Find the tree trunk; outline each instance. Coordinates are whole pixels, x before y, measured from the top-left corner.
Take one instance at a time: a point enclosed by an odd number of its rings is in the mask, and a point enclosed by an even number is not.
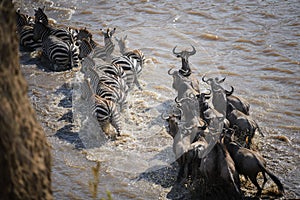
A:
[[[51,158],[50,149],[42,129],[37,120],[27,95],[27,85],[20,71],[18,49],[18,42],[16,32],[16,18],[15,10],[12,4],[11,0],[0,0],[0,199],[52,199],[51,178]]]

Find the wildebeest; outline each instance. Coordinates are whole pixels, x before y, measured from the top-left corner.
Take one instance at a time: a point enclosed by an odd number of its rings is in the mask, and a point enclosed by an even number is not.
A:
[[[231,104],[232,105],[238,110],[247,115],[249,115],[250,105],[247,100],[241,97],[234,95],[230,95],[228,96],[227,94],[227,105]]]
[[[227,108],[227,116],[226,116],[230,123],[231,128],[235,127],[237,128],[237,132],[238,131],[241,133],[246,133],[248,138],[247,146],[249,149],[253,138],[256,131],[257,130],[264,138],[264,136],[255,120],[253,120],[250,116],[246,115],[240,111],[236,109],[230,103]]]
[[[242,194],[240,188],[240,182],[238,174],[235,168],[235,165],[233,161],[228,152],[222,143],[218,141],[211,150],[206,156],[202,158],[199,170],[201,175],[205,179],[204,184],[200,185],[200,189],[202,194],[202,198],[211,199],[242,199]],[[211,189],[201,189],[207,187]],[[210,191],[213,190],[213,192]]]
[[[205,80],[205,74],[202,78],[202,81],[210,85],[212,93],[211,102],[214,109],[220,113],[225,117],[226,113],[227,101],[227,96],[230,96],[233,92],[234,91],[233,87],[231,87],[231,91],[228,91],[223,88],[220,84],[224,82],[225,80],[225,78],[224,78],[220,80],[217,78],[209,78]]]
[[[193,80],[189,79],[190,78],[185,77],[176,70],[174,70],[171,74],[172,67],[168,72],[169,75],[172,75],[173,79],[172,87],[177,91],[177,99],[180,100],[180,99],[185,97],[189,97],[190,94],[194,94],[195,95],[199,94],[199,92],[198,83],[193,83]]]
[[[234,162],[238,173],[244,175],[245,177],[250,179],[252,183],[256,186],[258,190],[257,195],[260,195],[264,186],[267,181],[267,179],[265,173],[267,173],[277,186],[279,191],[284,194],[284,189],[282,184],[278,178],[269,170],[266,167],[266,162],[262,156],[257,152],[241,147],[234,142],[233,143],[231,138],[233,131],[228,131],[230,132],[225,133],[224,139],[224,143]],[[263,176],[264,180],[264,181],[261,188],[257,181],[257,176],[259,172],[261,172]]]
[[[191,165],[193,161],[193,154],[190,153],[194,151],[195,145],[199,147],[199,137],[206,127],[205,123],[202,127],[197,120],[200,120],[198,116],[194,116],[188,123],[182,120],[182,114],[183,112],[180,108],[181,115],[173,113],[167,117],[163,116],[161,117],[168,121],[168,130],[169,134],[173,137],[173,151],[175,155],[176,160],[179,165],[179,170],[177,178],[177,182],[183,183],[192,173],[191,169]],[[198,143],[196,144],[196,140]]]
[[[188,51],[184,50],[186,51],[176,52],[175,50],[177,46],[176,45],[173,49],[173,53],[176,57],[180,57],[182,61],[182,67],[179,71],[180,74],[184,76],[190,76],[191,74],[191,70],[189,65],[189,61],[188,60],[189,56],[194,55],[196,52],[196,50],[194,46],[192,46],[193,50],[192,51]]]

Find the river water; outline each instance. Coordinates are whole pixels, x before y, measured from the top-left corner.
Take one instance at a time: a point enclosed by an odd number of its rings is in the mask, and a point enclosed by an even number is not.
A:
[[[269,167],[282,181],[286,191],[285,198],[300,198],[300,141],[299,137],[300,129],[300,4],[297,0],[277,1],[217,1],[179,1],[171,0],[95,1],[62,0],[54,1],[15,1],[16,7],[20,7],[23,12],[33,15],[33,8],[46,6],[46,13],[60,24],[77,27],[85,27],[93,32],[94,39],[102,44],[102,37],[99,33],[101,28],[116,28],[115,36],[119,37],[127,35],[128,46],[133,49],[141,48],[147,59],[140,80],[143,90],[133,89],[128,98],[128,107],[122,115],[123,133],[117,141],[105,141],[97,131],[98,129],[82,122],[74,107],[85,104],[76,99],[76,92],[71,88],[81,77],[72,78],[70,72],[48,72],[25,52],[21,56],[22,70],[29,84],[28,93],[52,147],[53,161],[52,171],[54,196],[57,199],[97,199],[108,196],[105,192],[109,191],[114,199],[189,199],[188,191],[172,187],[176,178],[176,168],[173,164],[172,139],[163,127],[167,124],[160,117],[161,113],[168,111],[173,104],[176,94],[172,87],[172,77],[166,73],[172,67],[181,68],[181,61],[172,54],[173,47],[177,45],[179,50],[190,49],[192,44],[198,52],[189,58],[193,74],[200,80],[203,75],[214,77],[227,77],[224,86],[229,89],[231,85],[235,88],[235,93],[247,99],[251,105],[251,115],[258,123],[265,135],[264,139],[258,136],[259,150],[267,161]],[[275,187],[273,183],[269,180],[265,188]],[[247,191],[253,195],[256,191],[249,187]]]

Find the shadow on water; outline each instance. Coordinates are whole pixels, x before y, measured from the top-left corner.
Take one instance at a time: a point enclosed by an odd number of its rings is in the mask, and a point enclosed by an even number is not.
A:
[[[71,129],[75,126],[71,124],[67,124],[69,125],[66,125],[57,131],[54,136],[71,144],[75,145],[75,148],[78,149],[84,149],[85,147],[80,138],[78,132],[75,132]]]
[[[154,183],[154,184],[162,186],[164,188],[168,188],[172,187],[167,196],[168,199],[177,200],[186,200],[191,199],[191,195],[189,191],[185,186],[181,184],[176,181],[177,177],[178,165],[175,161],[168,166],[155,166],[150,168],[146,171],[138,175],[137,181],[143,180]]]
[[[59,107],[68,108],[72,108],[72,98],[73,90],[69,83],[65,83],[55,91],[55,94],[63,94],[64,96],[64,98],[60,100],[59,104],[58,105]]]

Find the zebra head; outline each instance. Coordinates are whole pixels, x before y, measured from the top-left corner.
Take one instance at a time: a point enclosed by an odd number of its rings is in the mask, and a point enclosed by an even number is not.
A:
[[[105,39],[106,38],[111,38],[115,32],[116,28],[114,28],[114,29],[110,31],[109,27],[105,32],[103,29],[100,29],[100,30],[102,33]]]
[[[46,25],[50,24],[49,23],[48,16],[44,13],[45,9],[45,5],[43,8],[34,9],[35,13],[35,23],[37,22],[41,22]]]

